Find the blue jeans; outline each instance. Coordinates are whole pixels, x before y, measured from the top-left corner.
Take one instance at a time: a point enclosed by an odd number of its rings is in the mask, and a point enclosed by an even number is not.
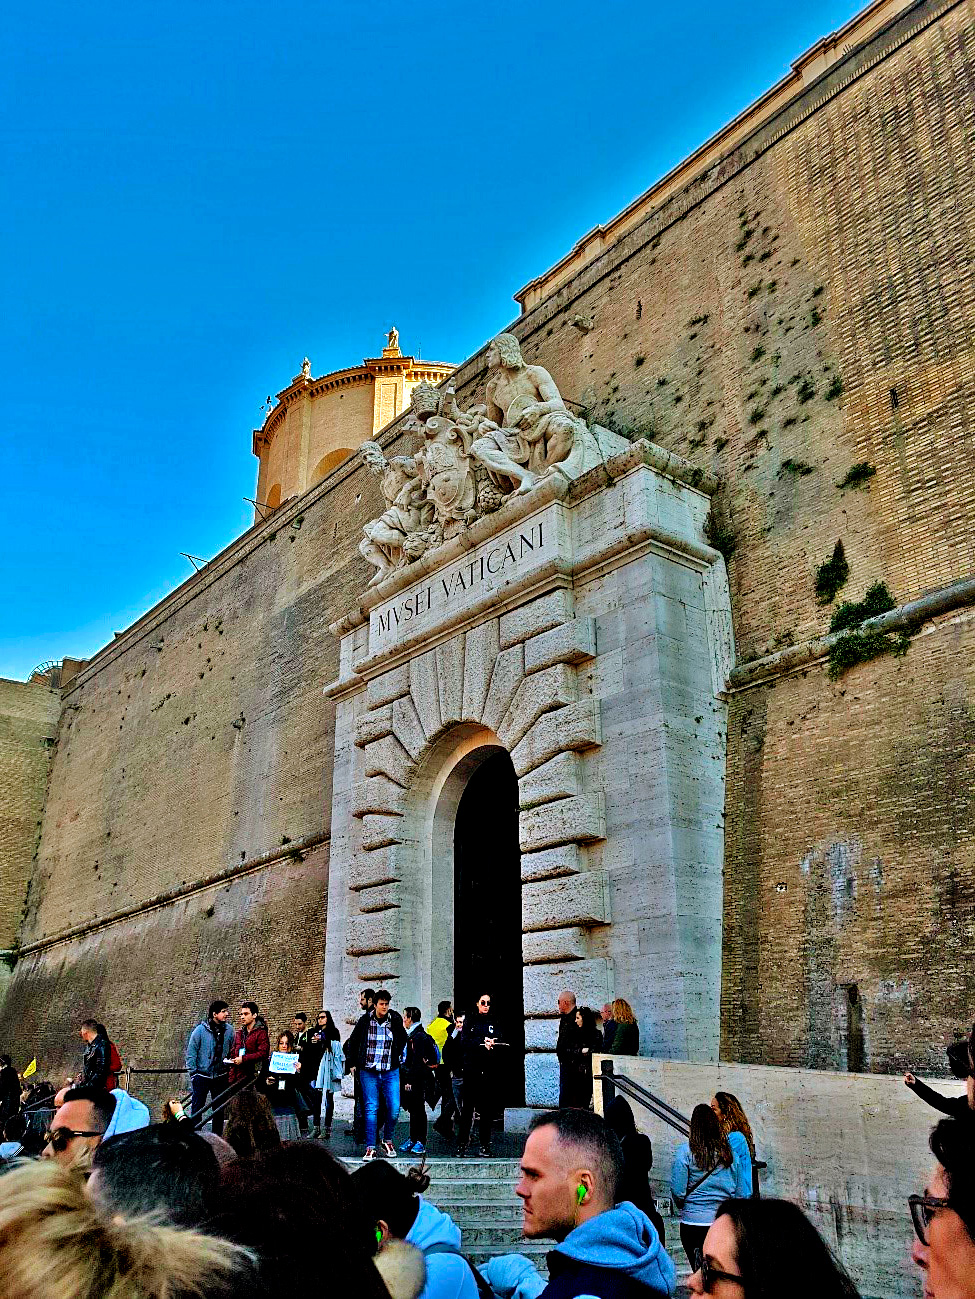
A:
[[[400,1107],[400,1074],[398,1068],[385,1071],[379,1071],[363,1067],[359,1072],[363,1092],[365,1124],[365,1141],[367,1147],[376,1147],[376,1128],[380,1093],[382,1093],[386,1109],[386,1113],[383,1131],[383,1139],[391,1142]]]

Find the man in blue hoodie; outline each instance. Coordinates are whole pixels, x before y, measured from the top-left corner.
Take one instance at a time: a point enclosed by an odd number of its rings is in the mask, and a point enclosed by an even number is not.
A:
[[[606,1299],[649,1299],[650,1295],[672,1296],[675,1288],[675,1269],[647,1215],[630,1202],[615,1203],[624,1164],[618,1138],[601,1117],[583,1110],[564,1109],[540,1114],[532,1123],[521,1162],[521,1177],[515,1192],[523,1202],[523,1235],[530,1239],[548,1237],[558,1244],[547,1256],[549,1280],[546,1286],[529,1260],[519,1255],[494,1258],[479,1269],[498,1296],[532,1299],[571,1299],[583,1295]]]
[[[208,1096],[215,1099],[222,1095],[229,1087],[229,1068],[224,1060],[231,1055],[235,1036],[234,1028],[229,1022],[230,1014],[229,1004],[222,1000],[216,1000],[210,1003],[206,1018],[193,1029],[188,1041],[185,1054],[186,1068],[190,1078],[191,1094],[191,1113],[196,1114],[204,1109]],[[212,1131],[218,1136],[222,1135],[224,1114],[222,1109],[212,1117]]]

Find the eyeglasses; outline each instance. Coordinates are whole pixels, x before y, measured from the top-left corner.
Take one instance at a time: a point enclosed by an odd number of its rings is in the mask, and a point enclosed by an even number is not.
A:
[[[77,1137],[91,1137],[102,1136],[101,1132],[85,1130],[73,1130],[61,1127],[50,1129],[44,1136],[44,1142],[50,1144],[53,1150],[59,1153],[66,1150],[71,1140]]]
[[[480,998],[478,1004],[481,1005],[491,1005],[491,998]]]
[[[702,1288],[704,1293],[711,1293],[714,1282],[718,1280],[725,1280],[738,1283],[743,1286],[743,1278],[739,1275],[730,1273],[714,1268],[705,1254],[698,1248],[694,1254],[694,1271],[700,1271]]]
[[[945,1198],[914,1194],[908,1197],[908,1202],[914,1229],[921,1243],[928,1245],[927,1233],[931,1222],[936,1212],[949,1207],[949,1201]]]

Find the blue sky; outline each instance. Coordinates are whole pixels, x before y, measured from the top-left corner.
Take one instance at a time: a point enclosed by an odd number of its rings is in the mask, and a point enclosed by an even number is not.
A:
[[[0,676],[22,679],[42,660],[90,655],[193,572],[180,551],[211,557],[249,526],[257,471],[249,444],[265,396],[285,386],[307,353],[316,375],[375,354],[390,323],[398,325],[404,350],[458,362],[518,314],[510,295],[564,254],[589,228],[613,215],[786,73],[793,58],[857,12],[848,0],[660,5],[541,0],[499,5],[266,3],[68,5],[55,0],[40,11],[17,7],[7,13],[0,118],[3,164],[0,360],[7,411],[7,454],[0,620]]]

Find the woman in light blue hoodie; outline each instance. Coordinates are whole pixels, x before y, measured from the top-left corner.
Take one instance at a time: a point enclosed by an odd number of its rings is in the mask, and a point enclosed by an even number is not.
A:
[[[751,1170],[745,1168],[740,1151],[736,1154],[723,1134],[717,1116],[709,1105],[699,1104],[694,1108],[691,1119],[689,1140],[679,1145],[674,1155],[671,1178],[671,1191],[674,1204],[681,1211],[680,1228],[681,1241],[689,1262],[694,1266],[695,1252],[702,1247],[708,1229],[715,1219],[719,1205],[728,1198],[748,1198],[751,1194]]]
[[[404,1240],[423,1254],[426,1270],[426,1284],[417,1299],[478,1299],[478,1288],[473,1269],[461,1253],[461,1232],[450,1216],[423,1198],[422,1193],[430,1184],[429,1176],[419,1168],[410,1168],[404,1176],[384,1160],[364,1164],[352,1174],[352,1183],[366,1219],[375,1224],[378,1252],[391,1240]]]

